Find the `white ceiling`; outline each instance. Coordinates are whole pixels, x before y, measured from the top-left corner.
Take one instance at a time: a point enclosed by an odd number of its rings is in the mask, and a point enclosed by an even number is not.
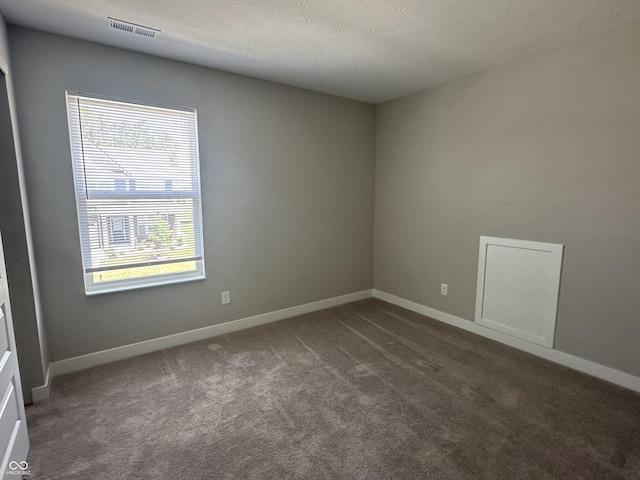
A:
[[[283,83],[373,103],[378,103],[565,44],[574,40],[640,20],[640,0],[0,0],[0,10],[8,22]],[[107,16],[162,30],[160,38],[150,39],[107,28]]]

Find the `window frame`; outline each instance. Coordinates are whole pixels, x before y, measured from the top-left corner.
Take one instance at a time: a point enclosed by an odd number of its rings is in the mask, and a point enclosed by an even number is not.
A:
[[[72,168],[74,185],[74,195],[76,199],[76,209],[85,293],[88,296],[125,291],[206,279],[204,243],[204,231],[202,209],[198,117],[196,109],[136,100],[133,100],[76,91],[66,91],[65,96]],[[195,260],[184,259],[166,263],[179,263],[183,261],[194,261],[196,267],[192,270],[150,275],[123,279],[99,281],[94,281],[95,268],[88,268],[91,263],[91,248],[89,239],[90,231],[89,226],[91,214],[86,201],[76,185],[85,178],[82,166],[83,159],[76,159],[77,153],[74,148],[74,135],[82,135],[80,122],[72,122],[71,101],[70,97],[82,97],[92,100],[102,100],[139,106],[172,110],[193,113],[195,159],[194,180],[197,191],[192,197]],[[119,199],[131,198],[127,191],[120,191],[115,186],[112,192],[100,192],[98,196]],[[165,193],[151,192],[147,195],[138,193],[139,198],[187,198],[173,194],[169,191]],[[121,216],[130,229],[136,213]],[[137,232],[128,231],[127,236],[130,244],[136,240]],[[148,262],[154,265],[161,265],[163,262]],[[108,228],[111,218],[103,216],[107,219]],[[165,216],[169,215],[165,212],[161,212]],[[107,232],[110,238],[111,232]]]

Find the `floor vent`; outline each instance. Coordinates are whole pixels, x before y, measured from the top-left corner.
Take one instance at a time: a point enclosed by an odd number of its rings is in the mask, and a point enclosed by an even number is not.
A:
[[[151,38],[156,38],[160,35],[160,30],[154,29],[109,17],[108,20],[108,25],[110,28],[135,34]]]

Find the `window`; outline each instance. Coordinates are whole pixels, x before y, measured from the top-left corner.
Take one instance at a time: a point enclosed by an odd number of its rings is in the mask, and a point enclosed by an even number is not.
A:
[[[109,236],[111,244],[127,244],[130,242],[129,237],[129,226],[128,217],[109,217]]]
[[[76,198],[86,294],[95,294],[205,278],[204,268],[196,110],[141,104],[67,92],[67,103]]]

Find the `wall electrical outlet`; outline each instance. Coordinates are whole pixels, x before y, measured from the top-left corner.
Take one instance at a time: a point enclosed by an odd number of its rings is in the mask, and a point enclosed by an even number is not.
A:
[[[443,283],[441,283],[441,287],[440,292],[441,295],[447,296],[448,292],[448,285]]]
[[[221,299],[223,306],[224,304],[228,304],[231,302],[230,297],[230,293],[229,291],[225,291],[221,293]]]

